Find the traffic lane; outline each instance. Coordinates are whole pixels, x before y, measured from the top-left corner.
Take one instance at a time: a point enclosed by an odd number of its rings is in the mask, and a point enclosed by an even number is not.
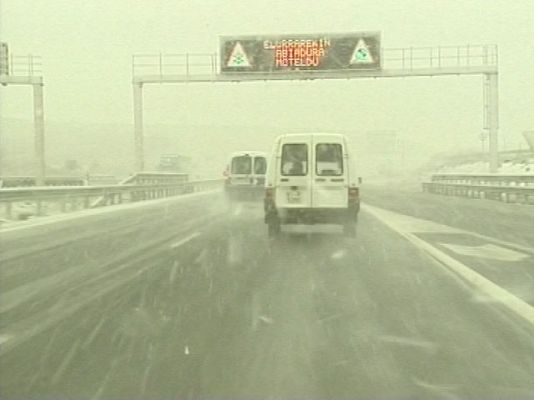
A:
[[[142,202],[127,203],[119,205],[90,209],[69,213],[33,219],[0,229],[0,240],[2,244],[2,251],[0,261],[34,252],[37,252],[50,247],[68,244],[74,240],[83,239],[92,235],[103,235],[109,232],[112,233],[126,226],[135,225],[152,224],[154,219],[159,222],[166,221],[170,218],[187,216],[189,212],[197,213],[204,206],[209,212],[214,208],[224,211],[224,198],[221,191],[208,191]],[[86,226],[91,226],[90,230]]]
[[[250,296],[253,320],[249,335],[220,350],[225,355],[222,359],[246,353],[245,349],[256,355],[241,363],[243,380],[235,383],[234,393],[262,396],[273,393],[280,396],[309,396],[314,398],[419,395],[426,397],[439,395],[449,396],[534,393],[533,372],[534,338],[522,321],[508,315],[501,308],[473,302],[472,292],[460,284],[454,276],[363,213],[360,219],[358,239],[354,241],[335,235],[288,236],[279,246],[272,249],[272,279],[260,280],[260,286]],[[220,377],[222,389],[231,380],[231,371]],[[222,365],[213,361],[215,376]]]
[[[534,207],[530,205],[512,204],[503,203],[496,201],[437,195],[404,188],[402,184],[391,184],[386,187],[369,183],[361,187],[361,197],[365,203],[407,215],[463,229],[521,245],[530,246],[534,243]]]
[[[1,357],[0,366],[2,373],[2,397],[13,397],[58,396],[66,398],[80,398],[85,396],[109,398],[115,393],[132,398],[142,397],[145,390],[141,384],[147,368],[154,368],[153,363],[149,362],[154,346],[158,342],[157,356],[166,359],[177,355],[191,355],[172,367],[173,373],[179,373],[181,388],[187,388],[193,371],[191,361],[196,357],[185,350],[185,346],[196,348],[195,340],[206,337],[211,331],[204,325],[207,308],[204,304],[204,293],[209,292],[205,275],[199,272],[199,268],[209,268],[208,260],[218,260],[215,254],[231,260],[237,256],[236,247],[223,248],[226,242],[217,244],[211,237],[203,240],[201,247],[197,236],[186,244],[185,255],[183,246],[167,246],[166,250],[147,261],[145,266],[135,265],[141,273],[124,281],[124,285],[95,298],[75,313],[65,313],[64,318],[46,330],[38,332],[22,346],[16,346]],[[162,381],[157,393],[164,394],[169,384],[176,391],[174,378]],[[18,338],[8,329],[2,337],[10,342]],[[175,353],[176,338],[182,347],[179,354]],[[207,248],[215,252],[208,258]],[[51,310],[45,316],[62,310]],[[176,328],[182,334],[177,337]],[[234,255],[226,257],[227,252]]]
[[[19,240],[11,239],[9,250],[16,251],[4,257],[0,271],[0,335],[13,335],[17,338],[10,340],[3,348],[25,342],[28,338],[46,328],[64,315],[75,312],[99,293],[111,290],[113,286],[129,279],[136,273],[140,263],[150,255],[157,256],[184,238],[196,234],[198,229],[224,214],[225,208],[221,206],[220,198],[213,195],[192,196],[188,199],[165,201],[128,209],[119,208],[112,212],[98,213],[79,220],[60,221],[45,225],[52,231],[48,236],[43,233],[44,225],[24,230],[24,234]],[[113,230],[102,232],[102,222],[113,226]],[[41,249],[24,247],[28,240]],[[73,235],[71,227],[77,228],[77,235]],[[7,237],[12,233],[4,232]]]
[[[412,243],[443,263],[487,295],[477,294],[477,300],[499,302],[517,311],[518,307],[526,311],[519,314],[534,321],[534,311],[527,311],[532,308],[523,302],[532,303],[534,290],[534,248],[519,245],[461,229],[423,219],[413,217],[363,203],[362,209],[370,212],[392,229],[408,239]]]
[[[156,267],[161,260],[165,260],[180,248],[181,257],[185,257],[192,242],[201,235],[198,232],[184,235],[177,232],[174,238],[157,243],[151,243],[150,248],[146,247],[119,262],[108,264],[103,268],[92,275],[86,274],[75,279],[65,279],[52,281],[47,279],[42,286],[31,285],[30,289],[35,289],[31,293],[26,286],[22,288],[26,291],[19,292],[18,288],[13,291],[5,293],[2,298],[2,323],[0,329],[0,337],[4,337],[4,343],[0,348],[0,356],[16,348],[22,346],[40,333],[49,329],[68,317],[83,309],[100,298],[135,280],[140,274],[144,274],[149,270]],[[17,298],[12,292],[21,295]]]
[[[456,277],[371,217],[362,212],[357,239],[348,239],[338,234],[286,235],[277,243],[268,242],[260,214],[237,209],[227,220],[212,223],[192,244],[185,259],[178,252],[154,260],[154,267],[101,298],[0,359],[5,398],[16,394],[49,396],[111,398],[172,398],[305,396],[311,398],[379,396],[476,397],[492,394],[504,396],[534,394],[533,336],[523,324],[495,305],[472,302],[472,293],[459,283]]]
[[[82,269],[87,272],[106,264],[112,259],[119,259],[143,246],[173,235],[177,229],[192,229],[201,225],[210,219],[225,212],[222,196],[209,193],[132,205],[135,207],[120,207],[98,210],[92,210],[86,215],[75,216],[66,220],[59,220],[18,230],[0,232],[2,251],[0,257],[1,288],[3,292],[10,290],[27,283],[48,277],[54,274],[67,273],[72,269]]]

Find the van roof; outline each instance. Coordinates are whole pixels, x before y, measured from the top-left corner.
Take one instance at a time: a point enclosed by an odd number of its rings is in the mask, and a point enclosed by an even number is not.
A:
[[[262,156],[266,157],[267,153],[266,152],[258,151],[238,151],[230,154],[231,159],[232,158],[238,156],[247,156],[245,155],[252,156]]]
[[[318,132],[320,133],[299,133],[285,134],[278,137],[278,140],[283,140],[285,141],[294,139],[301,140],[308,140],[313,137],[316,139],[331,140],[338,141],[342,141],[345,139],[345,135],[341,134],[333,133],[324,133]]]

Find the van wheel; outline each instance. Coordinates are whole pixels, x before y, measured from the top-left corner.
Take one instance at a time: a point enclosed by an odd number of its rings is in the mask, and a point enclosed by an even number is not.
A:
[[[272,221],[272,220],[268,222],[268,235],[270,238],[274,238],[280,235],[281,229],[279,221]]]
[[[348,221],[350,222],[346,222],[343,226],[343,232],[345,236],[350,237],[356,237],[356,223],[353,221]]]

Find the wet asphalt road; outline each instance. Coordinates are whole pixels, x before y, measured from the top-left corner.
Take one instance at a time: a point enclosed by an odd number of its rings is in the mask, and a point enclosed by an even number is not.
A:
[[[476,291],[446,268],[368,212],[361,212],[357,238],[346,238],[333,227],[306,234],[285,233],[275,241],[268,240],[259,205],[243,205],[229,211],[208,195],[89,217],[82,222],[70,221],[1,234],[0,361],[0,398],[5,399],[233,399],[462,398],[534,398],[534,328],[496,302],[479,301]],[[532,258],[518,260],[523,275]]]

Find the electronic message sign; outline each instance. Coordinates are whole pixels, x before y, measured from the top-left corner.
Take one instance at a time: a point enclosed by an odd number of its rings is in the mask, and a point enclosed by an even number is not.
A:
[[[256,72],[267,73],[303,71],[363,70],[375,70],[381,68],[380,47],[380,33],[347,33],[345,34],[309,34],[260,36],[220,37],[221,73],[247,73]]]

